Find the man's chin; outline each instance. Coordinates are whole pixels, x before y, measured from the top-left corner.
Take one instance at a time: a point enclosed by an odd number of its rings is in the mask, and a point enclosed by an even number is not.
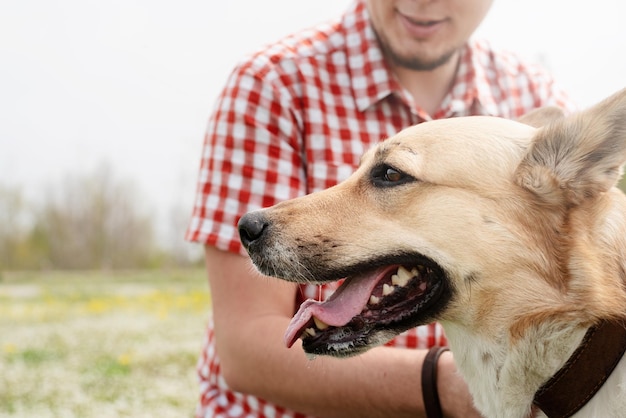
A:
[[[415,71],[433,71],[445,65],[458,56],[458,49],[454,49],[432,57],[420,56],[418,54],[410,55],[397,53],[391,49],[386,48],[385,51],[386,55],[393,64],[394,66]]]

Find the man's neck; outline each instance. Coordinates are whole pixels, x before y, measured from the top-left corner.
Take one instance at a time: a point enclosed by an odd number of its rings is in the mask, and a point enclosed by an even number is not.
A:
[[[419,71],[391,64],[391,68],[401,84],[412,96],[416,105],[432,116],[438,111],[443,100],[448,93],[454,82],[459,62],[460,52],[458,52],[441,66],[431,71]]]

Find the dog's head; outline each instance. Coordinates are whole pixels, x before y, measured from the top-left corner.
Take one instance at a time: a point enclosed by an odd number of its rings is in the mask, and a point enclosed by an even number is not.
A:
[[[301,336],[307,353],[352,355],[384,342],[406,329],[436,320],[491,333],[490,338],[497,338],[498,333],[520,334],[538,320],[547,321],[558,312],[570,316],[572,320],[587,321],[624,312],[624,290],[626,234],[626,205],[622,194],[615,187],[626,159],[626,90],[587,111],[567,118],[558,117],[541,127],[533,127],[548,111],[541,111],[520,122],[490,117],[468,117],[427,122],[404,130],[365,154],[355,174],[335,187],[245,215],[239,222],[240,237],[254,264],[264,274],[299,283],[322,283],[345,279],[343,284],[327,302],[306,301],[296,315],[285,338],[289,346]]]

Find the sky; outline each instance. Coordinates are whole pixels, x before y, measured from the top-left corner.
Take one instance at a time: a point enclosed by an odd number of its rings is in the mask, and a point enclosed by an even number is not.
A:
[[[36,199],[66,176],[84,175],[103,163],[111,165],[118,177],[137,184],[142,206],[163,221],[173,208],[191,212],[203,135],[209,113],[231,69],[242,56],[289,33],[339,15],[352,0],[179,0],[175,1],[155,0],[3,0],[0,6],[0,185],[20,188],[28,198]],[[622,20],[626,13],[624,0],[598,0],[591,2],[564,0],[495,0],[492,9],[475,35],[490,39],[494,45],[519,52],[524,58],[544,64],[581,107],[587,107],[626,86],[626,32]]]

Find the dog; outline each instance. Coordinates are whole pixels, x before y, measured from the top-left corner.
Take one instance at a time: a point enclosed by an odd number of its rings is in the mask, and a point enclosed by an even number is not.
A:
[[[604,332],[611,337],[623,331],[626,313],[626,196],[616,187],[626,160],[626,89],[586,110],[566,117],[553,109],[540,109],[517,121],[487,116],[476,116],[430,121],[405,129],[366,152],[354,174],[334,187],[243,215],[238,226],[242,242],[257,269],[263,274],[298,283],[323,283],[345,279],[341,287],[325,302],[305,301],[285,334],[287,346],[302,338],[306,353],[337,356],[352,356],[384,343],[409,328],[435,321],[442,323],[459,369],[467,383],[477,408],[485,417],[528,417],[538,394],[555,375],[562,376],[565,365],[588,343],[599,324],[612,323],[617,331]],[[626,417],[626,362],[618,352],[599,390],[588,395],[574,416],[595,417]],[[588,348],[587,357],[607,357]],[[539,416],[548,416],[540,404]],[[591,347],[606,347],[601,341]]]

